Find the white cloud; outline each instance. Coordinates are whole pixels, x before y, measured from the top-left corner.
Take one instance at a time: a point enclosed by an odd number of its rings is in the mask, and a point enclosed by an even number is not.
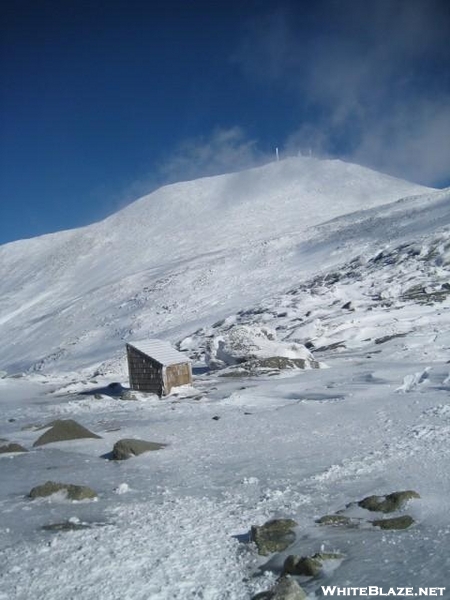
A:
[[[348,0],[318,0],[313,9],[304,14],[294,8],[282,8],[272,14],[255,20],[248,29],[247,36],[235,57],[248,77],[255,77],[255,83],[278,88],[284,93],[296,94],[299,126],[286,140],[286,151],[311,150],[317,154],[339,155],[414,180],[431,184],[450,178],[450,83],[448,66],[450,62],[450,3],[440,0],[380,0],[371,3]]]
[[[233,127],[228,129],[218,128],[209,135],[183,141],[167,160],[162,163],[158,169],[160,180],[170,182],[194,179],[200,177],[247,169],[265,162],[267,158],[257,147],[256,142],[248,139],[242,129],[238,127]]]

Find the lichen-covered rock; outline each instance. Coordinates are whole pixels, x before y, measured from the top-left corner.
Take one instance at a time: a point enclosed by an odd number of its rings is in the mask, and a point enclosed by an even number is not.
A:
[[[286,559],[283,566],[283,572],[292,575],[315,576],[320,573],[322,566],[322,562],[314,557],[303,557],[296,555],[289,555]]]
[[[47,481],[46,483],[35,487],[29,492],[29,498],[34,499],[44,497],[48,497],[59,492],[65,492],[68,499],[71,500],[79,501],[87,499],[93,499],[97,498],[97,493],[89,487],[78,485]]]
[[[326,515],[316,520],[316,523],[322,525],[326,525],[348,527],[353,527],[353,528],[358,526],[358,521],[347,516],[343,515],[335,514],[330,515]]]
[[[278,580],[274,586],[270,590],[259,593],[251,599],[253,600],[304,600],[308,597],[303,589],[298,584],[295,580],[283,575]]]
[[[328,560],[342,560],[344,556],[338,553],[317,553],[310,557],[303,557],[296,555],[289,555],[286,559],[283,566],[283,573],[290,574],[290,575],[315,576],[319,574],[323,567],[323,563]]]
[[[401,530],[406,529],[413,525],[415,521],[411,516],[407,515],[401,515],[403,516],[384,519],[375,520],[370,523],[374,526],[378,527],[384,530]]]
[[[19,444],[15,443],[9,443],[5,445],[0,445],[0,454],[7,453],[17,453],[28,452],[28,450]]]
[[[279,552],[284,550],[295,541],[295,533],[292,529],[298,525],[293,519],[273,519],[260,526],[252,526],[250,538],[256,545],[258,550],[259,555],[266,556],[274,552]]]
[[[137,456],[146,452],[158,450],[166,447],[166,444],[153,442],[137,439],[122,439],[115,443],[113,448],[112,455],[113,460],[125,460],[133,456]]]
[[[358,506],[373,512],[391,513],[401,509],[405,506],[408,501],[414,498],[420,498],[420,495],[416,492],[412,490],[395,492],[385,496],[369,496],[358,502]]]
[[[99,438],[101,437],[93,433],[72,419],[68,419],[64,420],[57,420],[53,421],[44,427],[51,427],[47,431],[36,440],[33,445],[34,447],[50,443],[62,441],[67,441],[76,439],[93,438],[101,439]]]

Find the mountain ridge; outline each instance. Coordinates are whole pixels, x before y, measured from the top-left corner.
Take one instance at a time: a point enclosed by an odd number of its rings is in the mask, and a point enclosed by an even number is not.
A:
[[[322,268],[319,260],[307,266],[308,256],[302,257],[300,247],[313,237],[314,228],[353,213],[388,205],[405,197],[421,195],[431,197],[440,192],[340,161],[294,158],[245,171],[165,186],[93,225],[0,246],[0,324],[5,338],[14,340],[0,356],[2,368],[29,368],[47,356],[55,357],[55,366],[68,352],[73,359],[79,353],[79,364],[87,364],[118,351],[126,338],[139,332],[144,336],[177,336],[188,327],[208,318],[216,318],[286,284],[295,272],[299,278],[311,268]]]

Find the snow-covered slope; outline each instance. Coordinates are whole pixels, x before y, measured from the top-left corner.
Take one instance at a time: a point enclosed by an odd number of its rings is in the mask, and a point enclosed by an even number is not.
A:
[[[93,226],[0,247],[0,370],[30,369],[20,377],[0,375],[0,600],[66,600],[71,597],[86,600],[250,600],[273,585],[288,555],[311,556],[319,552],[339,552],[340,560],[327,560],[318,575],[296,577],[310,600],[324,597],[324,586],[340,586],[339,595],[368,596],[367,586],[376,586],[376,595],[424,595],[450,599],[449,515],[450,511],[450,191],[423,188],[341,162],[292,159],[247,172],[166,187]],[[194,385],[175,388],[167,398],[129,392],[123,340],[154,334],[172,340],[194,360]],[[296,519],[295,540],[284,550],[263,558],[249,539],[250,527],[278,517]],[[60,493],[31,501],[29,491],[48,480],[90,486],[98,493],[97,501],[72,502]],[[33,446],[55,419],[75,419],[97,436]],[[122,461],[106,460],[120,438],[136,438],[168,444],[164,448]],[[392,513],[372,512],[358,505],[363,498],[407,490],[412,499]],[[1,447],[19,442],[27,452],[2,454]],[[344,521],[340,527],[316,523],[325,514]],[[383,529],[391,516],[407,529]]]
[[[300,247],[309,240],[317,241],[313,227],[335,218],[387,204],[407,196],[430,194],[431,190],[348,163],[302,158],[294,158],[248,171],[167,186],[141,199],[105,220],[87,227],[8,244],[0,248],[0,335],[10,343],[0,345],[0,367],[10,371],[55,366],[70,368],[87,365],[123,352],[123,339],[156,335],[174,338],[211,319],[226,316],[229,312],[279,290],[296,278],[325,267],[336,259],[328,252],[314,259]],[[339,247],[351,237],[343,221],[327,226]],[[363,212],[364,234],[374,238]],[[432,195],[423,198],[420,205],[434,202]],[[403,204],[398,211],[408,212]]]

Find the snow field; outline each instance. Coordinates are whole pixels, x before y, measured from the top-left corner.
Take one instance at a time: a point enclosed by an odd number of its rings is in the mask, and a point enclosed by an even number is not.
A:
[[[170,186],[136,202],[105,221],[85,228],[0,247],[0,327],[5,344],[0,351],[0,370],[24,372],[22,378],[0,378],[0,439],[22,443],[30,452],[0,456],[0,599],[35,600],[163,600],[167,599],[248,600],[275,580],[288,553],[306,555],[323,550],[343,552],[345,560],[312,579],[298,578],[312,600],[320,596],[320,585],[447,587],[445,598],[450,598],[449,520],[450,349],[450,191],[429,190],[338,161],[292,159],[243,173]],[[163,400],[138,394],[138,401],[123,401],[107,387],[113,381],[128,385],[124,353],[125,341],[148,337],[167,338],[194,359],[195,386],[179,389]],[[265,346],[263,356],[292,350],[321,362],[322,369],[274,371],[239,377],[223,377],[223,372],[205,370],[205,354],[212,339],[228,338],[241,327],[254,344],[263,328],[277,337]],[[372,494],[381,495],[410,488],[421,495],[399,513],[412,515],[416,523],[405,531],[382,531],[369,523],[380,515],[346,506]],[[290,517],[298,522],[296,542],[284,553],[262,559],[248,541],[249,528],[275,517]],[[40,427],[57,418],[73,418],[103,438],[60,442],[33,449]],[[97,502],[70,502],[60,497],[32,501],[26,497],[32,487],[49,480],[92,486],[99,494]],[[166,448],[118,463],[105,459],[117,439],[129,437],[167,443]],[[361,520],[357,529],[318,526],[316,518],[344,510]],[[90,525],[88,530],[48,532],[42,526],[69,521]]]

